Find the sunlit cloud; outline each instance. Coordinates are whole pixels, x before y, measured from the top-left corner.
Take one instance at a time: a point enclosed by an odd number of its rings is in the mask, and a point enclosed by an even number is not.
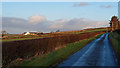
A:
[[[112,8],[114,6],[110,5],[102,5],[99,7],[104,8]]]
[[[72,6],[77,7],[87,6],[90,5],[86,2],[82,2],[78,3],[74,3],[74,5]]]
[[[45,16],[35,15],[33,17],[32,15],[29,19],[29,21],[31,24],[35,24],[40,23],[46,20]]]

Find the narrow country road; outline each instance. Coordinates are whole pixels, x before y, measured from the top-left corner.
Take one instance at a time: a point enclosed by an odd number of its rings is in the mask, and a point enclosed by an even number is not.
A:
[[[86,46],[74,54],[70,56],[69,57],[68,59],[58,65],[58,67],[61,66],[117,66],[118,64],[117,65],[117,60],[115,54],[111,45],[108,38],[108,33],[103,34],[100,38],[99,38],[86,45]]]

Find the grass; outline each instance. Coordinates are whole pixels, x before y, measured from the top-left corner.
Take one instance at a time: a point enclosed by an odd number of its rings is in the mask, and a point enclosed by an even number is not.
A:
[[[20,64],[17,66],[50,66],[54,64],[55,66],[69,57],[67,56],[71,56],[70,55],[75,53],[81,49],[87,44],[91,42],[93,40],[98,38],[103,34],[99,34],[101,35],[98,35],[95,37],[88,39],[87,39],[73,43],[72,43],[65,45],[66,46],[55,51],[49,53],[45,55],[34,57],[26,61],[24,61]]]
[[[109,36],[110,39],[115,51],[118,53],[120,53],[119,49],[120,50],[119,44],[120,46],[120,43],[118,39],[119,37],[120,39],[120,35],[118,33],[114,32],[112,33],[110,33]]]
[[[4,35],[9,37],[4,37],[1,39],[14,39],[19,38],[17,39],[22,38],[31,38],[38,37],[40,36],[30,35],[24,35],[16,34],[18,35],[12,34],[14,35]]]
[[[46,34],[38,36],[32,35],[13,35],[9,37],[3,38],[2,41],[3,42],[16,41],[23,40],[36,39],[48,37],[52,37],[54,36],[50,36]]]
[[[118,61],[120,64],[120,34],[117,33],[117,32],[113,32],[109,34],[109,37],[112,44],[113,48],[115,51],[117,55],[119,61]]]

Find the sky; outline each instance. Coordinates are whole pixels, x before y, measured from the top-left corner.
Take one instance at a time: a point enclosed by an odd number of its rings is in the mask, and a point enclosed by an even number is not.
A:
[[[108,26],[109,21],[111,17],[115,15],[117,16],[118,14],[118,6],[117,2],[3,2],[2,5],[2,29],[7,31],[9,33],[22,33],[28,31],[34,31],[49,32],[58,30],[58,29],[62,31],[73,30],[79,30],[87,28],[98,27]]]

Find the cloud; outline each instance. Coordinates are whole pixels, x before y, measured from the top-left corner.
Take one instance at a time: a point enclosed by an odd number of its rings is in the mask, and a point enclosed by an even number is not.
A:
[[[30,29],[31,31],[29,24],[27,20],[19,18],[9,17],[2,17],[2,28],[3,30],[7,30],[8,33],[21,33],[25,31],[25,30],[29,30]]]
[[[2,20],[3,20],[2,23],[2,29],[7,31],[9,33],[22,33],[26,31],[36,31],[47,32],[56,31],[57,29],[62,30],[78,30],[90,27],[97,27],[106,26],[109,24],[104,21],[100,21],[90,20],[83,18],[76,18],[68,20],[66,19],[61,19],[53,21],[49,21],[45,19],[43,20],[45,21],[39,21],[39,23],[36,23],[32,25],[30,21],[28,20],[23,19],[19,18],[7,17],[3,17]]]
[[[46,20],[45,16],[35,15],[33,17],[32,15],[29,19],[29,21],[31,24],[35,24],[43,22]]]
[[[87,6],[90,5],[86,2],[82,2],[78,3],[74,3],[74,5],[72,6],[77,7]]]
[[[2,26],[7,27],[18,27],[18,28],[22,26],[23,26],[24,29],[25,25],[27,28],[28,21],[24,19],[11,17],[3,17],[2,20]]]
[[[49,27],[52,29],[61,29],[66,23],[67,22],[69,21],[66,19],[61,19],[59,20],[53,21],[51,26]]]
[[[112,5],[102,5],[99,7],[104,8],[112,8]]]
[[[108,25],[109,24],[104,21],[98,21],[90,20],[83,18],[73,18],[75,19],[68,20],[64,19],[58,20],[53,22],[53,25],[51,25],[50,29],[55,30],[55,29],[66,30],[78,30],[90,27],[96,27],[94,28],[100,27],[104,27]]]

